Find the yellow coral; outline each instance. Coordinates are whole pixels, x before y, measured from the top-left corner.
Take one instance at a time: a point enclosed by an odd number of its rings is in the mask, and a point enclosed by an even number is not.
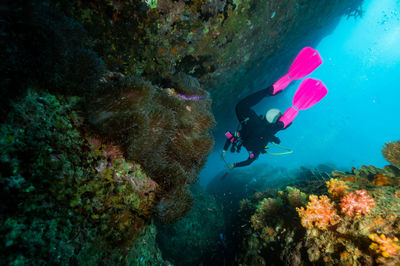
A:
[[[340,217],[338,216],[334,205],[326,195],[323,195],[319,197],[315,195],[310,195],[309,198],[310,202],[307,205],[305,210],[303,207],[296,209],[301,219],[301,223],[304,228],[310,229],[314,227],[314,226],[322,230],[326,229],[330,225],[335,225],[340,221]]]
[[[349,188],[345,182],[340,180],[331,178],[329,182],[328,180],[326,183],[328,190],[329,194],[334,198],[339,198],[345,195],[347,191]]]
[[[375,242],[370,245],[371,249],[376,251],[377,254],[382,254],[382,256],[387,258],[398,254],[400,247],[397,243],[399,241],[397,237],[394,237],[393,239],[382,234],[379,236],[376,234],[372,234],[368,236],[371,240]]]
[[[400,141],[395,142],[395,141],[387,143],[386,143],[382,150],[382,153],[386,160],[392,164],[400,168]]]

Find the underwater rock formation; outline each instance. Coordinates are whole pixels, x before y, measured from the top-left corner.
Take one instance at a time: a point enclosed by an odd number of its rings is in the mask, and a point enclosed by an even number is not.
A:
[[[321,196],[310,195],[310,202],[304,203],[302,208],[297,208],[299,215],[295,215],[295,207],[290,202],[290,192],[294,189],[288,188],[284,191],[275,191],[275,197],[271,197],[270,191],[268,201],[278,200],[283,202],[278,209],[279,215],[260,215],[266,199],[262,199],[253,212],[253,217],[247,221],[252,226],[245,232],[247,235],[243,247],[244,254],[238,257],[238,263],[249,265],[267,265],[267,262],[288,265],[328,264],[335,265],[398,265],[400,261],[400,248],[398,239],[400,235],[400,205],[399,196],[400,174],[397,169],[387,166],[382,169],[371,166],[363,166],[359,169],[353,168],[351,173],[332,172],[332,178],[329,182],[319,181],[311,181],[315,184],[312,190],[310,186],[306,187],[308,193],[317,194]],[[382,180],[382,176],[386,176],[389,183],[381,184],[373,181],[378,177]],[[328,189],[330,194],[335,196],[332,202],[326,195]],[[333,193],[334,187],[340,187],[340,193]],[[348,193],[342,193],[344,188]],[[306,223],[305,218],[311,221]],[[330,218],[333,213],[334,219]],[[326,182],[327,187],[323,186]]]
[[[188,213],[193,203],[190,186],[195,183],[213,144],[209,130],[215,125],[209,93],[215,98],[214,111],[224,116],[232,113],[219,111],[237,98],[225,95],[239,95],[280,74],[285,66],[278,63],[289,58],[316,33],[312,28],[322,31],[327,22],[344,13],[353,14],[362,0],[341,1],[231,1],[219,0],[173,1],[169,0],[71,1],[60,0],[38,1],[4,1],[0,9],[2,24],[0,66],[1,88],[0,171],[1,195],[1,231],[4,238],[0,261],[11,264],[133,264],[164,265],[154,240],[156,232],[152,222],[154,215],[163,223],[175,222]],[[296,230],[282,230],[293,225],[282,221],[297,215],[295,208],[305,206],[305,192],[289,189],[276,199],[272,192],[259,194],[260,200],[267,195],[258,214],[263,219],[259,230],[263,230],[261,240],[256,233],[252,235],[252,248],[265,241],[272,244],[288,235],[285,252],[294,251],[288,258],[299,260],[304,257],[297,256],[306,244],[292,245],[305,230],[296,220]],[[371,251],[378,260],[392,262],[397,241],[391,229],[382,229],[372,236]],[[361,169],[356,180],[363,180],[374,172],[374,186],[388,190],[398,175],[392,167],[383,169]],[[231,229],[249,220],[255,205],[254,201],[242,201],[242,213],[247,216],[229,225]],[[243,194],[252,194],[256,185],[266,185],[262,180],[248,180],[233,184],[232,188],[244,187]],[[240,198],[234,195],[226,212],[237,218]],[[285,208],[291,206],[288,216],[265,218],[265,214]],[[368,219],[383,203],[372,192],[377,205],[363,218]],[[225,236],[228,246],[244,234],[240,231],[234,236]],[[312,251],[320,248],[311,237],[306,246]],[[246,255],[249,261],[259,262],[263,260],[261,254],[253,261],[254,252]],[[269,69],[271,75],[266,79],[261,69],[262,65]],[[226,200],[233,191],[223,191],[220,200]],[[262,227],[266,223],[286,224],[280,227]],[[314,179],[325,178],[325,174],[313,172]],[[280,60],[275,60],[284,52],[289,52]],[[242,83],[250,85],[242,91]],[[310,194],[312,186],[303,190]],[[389,225],[396,229],[396,221]],[[315,255],[312,260],[321,259]]]
[[[163,253],[163,257],[174,263],[174,265],[201,265],[199,264],[209,265],[215,262],[211,256],[218,251],[218,248],[222,248],[222,244],[219,236],[223,231],[223,219],[221,211],[213,197],[204,191],[204,190],[199,184],[195,184],[191,188],[195,201],[192,210],[182,219],[171,225],[157,226],[158,229],[157,242]],[[185,250],[184,255],[181,251]]]
[[[117,1],[74,1],[52,0],[61,10],[81,23],[96,41],[94,49],[104,60],[109,70],[132,75],[141,75],[158,86],[168,81],[172,75],[181,72],[195,76],[216,100],[213,108],[220,117],[232,116],[233,112],[225,112],[227,106],[233,106],[236,97],[224,97],[228,95],[238,95],[247,93],[255,86],[267,85],[288,69],[287,65],[281,63],[289,61],[303,46],[315,44],[341,15],[356,16],[361,14],[360,6],[363,0],[339,1],[297,1],[293,0],[273,1],[254,0],[250,1],[203,0],[189,1],[156,0],[136,1],[121,0]]]
[[[157,184],[142,171],[140,165],[126,161],[118,147],[102,143],[97,139],[84,134],[83,119],[77,111],[79,97],[66,98],[32,90],[28,90],[26,97],[15,103],[4,124],[0,128],[0,141],[1,223],[1,231],[4,238],[1,255],[1,261],[11,264],[79,264],[83,263],[96,264],[118,264],[125,261],[137,237],[150,237],[146,236],[151,219]],[[156,257],[146,259],[159,263],[163,260],[154,245]],[[136,262],[141,258],[136,258],[130,262]]]
[[[122,147],[126,157],[139,163],[150,177],[160,185],[157,193],[158,203],[156,209],[159,220],[163,222],[173,222],[180,218],[190,210],[193,200],[189,189],[191,184],[195,183],[209,153],[213,145],[213,140],[209,132],[215,122],[210,110],[211,101],[205,91],[201,89],[195,78],[179,73],[174,79],[174,88],[162,89],[138,77],[132,76],[125,76],[118,80],[106,82],[103,89],[105,93],[87,105],[89,119],[95,131],[99,133],[109,141]],[[189,97],[196,95],[198,99],[188,100],[182,96]]]
[[[69,18],[62,13],[51,7],[49,3],[42,1],[4,1],[0,13],[2,20],[2,33],[0,37],[0,48],[2,52],[0,56],[0,106],[0,119],[5,119],[9,104],[13,100],[24,95],[26,89],[30,86],[37,86],[44,90],[65,95],[85,95],[96,92],[98,82],[105,70],[103,62],[91,48],[90,38],[82,25]]]

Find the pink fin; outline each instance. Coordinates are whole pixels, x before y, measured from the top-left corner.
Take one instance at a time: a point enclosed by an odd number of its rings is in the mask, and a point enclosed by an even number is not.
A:
[[[301,51],[297,56],[295,60],[291,66],[289,71],[289,75],[294,79],[300,79],[306,76],[315,70],[318,66],[322,64],[322,60],[320,56],[318,51],[310,47],[306,47],[301,50]]]
[[[303,110],[307,109],[311,107],[322,99],[327,93],[327,89],[323,83],[321,81],[309,78],[306,78],[300,85],[294,96],[293,101],[293,105],[299,109],[299,110]]]
[[[293,106],[287,109],[279,120],[283,122],[285,128],[292,122],[297,115],[299,110],[303,110],[307,109],[311,107],[321,100],[327,93],[327,89],[321,81],[309,78],[306,78],[300,85],[294,96],[293,101]]]
[[[285,75],[273,84],[274,89],[272,94],[275,94],[282,90],[288,86],[292,80],[296,79],[300,79],[306,76],[316,69],[323,62],[317,50],[310,47],[304,47],[299,53],[292,64],[289,70],[289,73]]]
[[[284,128],[292,122],[297,115],[298,114],[298,110],[297,110],[292,106],[288,108],[279,120],[279,121],[283,122],[284,126]]]

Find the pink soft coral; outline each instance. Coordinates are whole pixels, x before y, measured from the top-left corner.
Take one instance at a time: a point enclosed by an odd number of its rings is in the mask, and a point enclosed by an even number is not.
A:
[[[327,226],[337,224],[341,218],[337,214],[334,205],[326,195],[320,196],[319,200],[317,195],[310,195],[309,198],[310,202],[307,205],[305,210],[303,207],[296,209],[301,219],[302,226],[309,229],[315,226],[316,227],[322,230],[326,229]]]
[[[355,193],[351,192],[346,195],[341,199],[340,206],[343,213],[348,216],[360,216],[363,214],[367,214],[371,212],[371,208],[375,205],[375,202],[373,198],[364,190],[356,190]]]

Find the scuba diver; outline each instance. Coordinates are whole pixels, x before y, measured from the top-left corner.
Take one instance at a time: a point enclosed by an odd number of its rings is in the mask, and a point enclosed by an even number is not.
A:
[[[225,162],[226,152],[231,145],[231,152],[240,152],[243,145],[249,153],[248,159],[244,161],[235,163],[225,163],[229,169],[246,166],[253,162],[262,154],[267,153],[268,143],[280,144],[280,139],[274,135],[279,131],[285,129],[290,126],[293,120],[297,115],[299,110],[304,110],[309,108],[321,100],[327,94],[327,90],[321,81],[308,78],[303,81],[296,92],[293,101],[293,105],[287,109],[283,116],[278,109],[269,109],[265,116],[259,116],[251,107],[255,105],[267,96],[274,96],[281,92],[293,80],[302,78],[314,71],[322,62],[318,52],[310,47],[305,47],[299,53],[290,68],[289,73],[281,78],[269,87],[254,93],[244,98],[237,104],[235,109],[237,117],[239,121],[239,126],[234,134],[229,131],[225,132],[226,140],[221,156]]]

